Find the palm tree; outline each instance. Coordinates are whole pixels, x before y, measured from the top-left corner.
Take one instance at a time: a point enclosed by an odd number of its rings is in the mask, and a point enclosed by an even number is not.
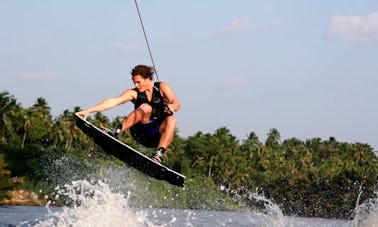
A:
[[[75,147],[79,147],[84,144],[83,143],[84,141],[88,141],[88,139],[76,126],[75,113],[79,111],[80,111],[81,108],[79,106],[75,106],[68,119],[67,119],[69,123],[68,127],[71,140],[68,146],[68,148]],[[92,147],[92,146],[93,145],[89,146]]]
[[[74,115],[76,112],[80,111],[80,107],[77,106],[71,111],[67,109],[63,111],[63,113],[58,116],[54,119],[54,124],[52,128],[52,137],[54,146],[59,147],[66,148],[64,149],[76,148],[84,150],[88,152],[92,151],[94,146],[92,140],[90,139],[82,132],[76,127],[76,123]]]
[[[109,127],[110,123],[110,121],[108,117],[102,113],[100,112],[98,112],[94,114],[94,118],[93,123],[96,125],[101,125],[101,124],[107,127]]]
[[[203,175],[211,175],[211,165],[213,160],[211,159],[213,149],[212,147],[213,145],[210,140],[211,136],[210,134],[204,134],[200,131],[193,136],[190,136],[187,140],[185,145],[185,149],[186,153],[185,154],[191,161],[191,167],[195,167],[194,169],[198,172]]]
[[[11,173],[7,168],[7,164],[4,159],[4,155],[2,154],[0,154],[0,201],[4,199],[4,198],[8,198],[9,196],[8,194],[9,190],[13,188],[15,183],[12,181],[11,177]]]
[[[47,137],[51,134],[52,125],[53,125],[51,113],[50,112],[51,108],[43,97],[38,97],[36,101],[32,107],[33,111],[34,111],[37,118],[38,119],[36,123],[38,124],[35,128],[38,133],[37,140],[36,142],[40,142],[43,140],[44,142],[49,140],[51,139]]]
[[[45,142],[45,140],[48,140],[48,135],[51,133],[52,119],[50,112],[50,108],[44,98],[40,97],[36,101],[33,106],[25,110],[22,116],[24,123],[23,125],[24,133],[21,147],[25,147],[24,146],[27,140],[33,143],[38,143]]]
[[[230,180],[234,186],[234,187],[239,188],[242,186],[247,186],[250,178],[250,175],[251,169],[247,159],[242,154],[232,158],[235,160],[236,165],[234,166],[234,170],[232,176],[232,177]]]
[[[78,107],[75,107],[74,111],[74,112],[68,111],[67,109],[63,111],[63,114],[59,116],[57,120],[62,127],[62,132],[64,136],[65,140],[65,144],[64,148],[66,149],[70,149],[71,148],[75,137],[76,137],[78,130],[76,127],[74,116],[74,113],[75,112],[77,112]]]
[[[20,104],[18,104],[16,99],[11,95],[7,92],[5,91],[0,93],[0,143],[6,144],[8,141],[7,142],[7,137],[14,132],[14,128],[13,130],[12,124],[15,120],[17,112],[18,112],[21,108]]]
[[[214,164],[213,169],[216,178],[223,182],[230,181],[232,175],[235,169],[235,166],[239,164],[235,162],[235,156],[238,156],[239,150],[238,141],[235,136],[230,133],[230,130],[225,127],[219,127],[212,136],[212,138],[215,150],[213,152],[214,155],[212,164]]]
[[[22,115],[23,121],[23,128],[24,134],[23,132],[23,137],[21,145],[21,148],[24,148],[28,134],[29,134],[33,124],[34,124],[34,115],[33,111],[29,108],[25,110],[24,110]]]
[[[272,148],[278,148],[278,145],[279,147],[281,137],[280,134],[276,128],[272,128],[274,129],[270,129],[269,133],[267,134],[268,136],[266,142],[266,146]]]
[[[55,119],[52,129],[52,134],[53,146],[55,147],[59,147],[62,143],[64,140],[64,127],[62,123],[58,118],[56,121]]]
[[[247,153],[251,153],[249,152],[256,151],[261,146],[261,142],[260,142],[258,137],[256,133],[255,132],[251,132],[248,136],[247,139],[244,140],[240,147],[241,147],[242,152]]]
[[[51,120],[51,116],[50,112],[51,108],[50,107],[44,98],[40,97],[36,99],[36,101],[32,107],[34,111],[41,115],[42,119],[46,119]]]

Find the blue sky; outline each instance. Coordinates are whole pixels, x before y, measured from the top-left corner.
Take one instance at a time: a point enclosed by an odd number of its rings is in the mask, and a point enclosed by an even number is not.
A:
[[[338,141],[368,143],[378,150],[378,101],[378,0],[355,1],[349,0],[318,1],[302,0],[274,1],[234,0],[183,1],[171,0],[152,1],[140,0],[138,1],[160,80],[170,83],[181,100],[182,108],[178,113],[180,136],[187,137],[199,131],[213,133],[217,128],[225,126],[241,141],[251,132],[256,132],[263,142],[270,128],[277,128],[281,134],[282,140],[293,137],[303,140],[316,137],[324,139],[334,136]],[[138,64],[151,64],[136,10],[134,0],[113,1],[83,0],[49,1],[45,0],[25,1],[2,0],[0,4],[0,90],[10,92],[26,107],[31,106],[38,97],[44,97],[52,108],[52,115],[57,116],[67,109],[72,110],[74,106],[89,107],[105,98],[118,95],[125,89],[133,86],[129,74],[131,68]],[[126,115],[133,108],[131,103],[103,113],[110,117]]]

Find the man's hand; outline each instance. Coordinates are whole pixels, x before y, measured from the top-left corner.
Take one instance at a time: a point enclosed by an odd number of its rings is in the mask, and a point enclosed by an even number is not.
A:
[[[86,110],[83,110],[76,113],[76,114],[81,116],[82,117],[86,120],[90,113],[90,112]]]
[[[167,104],[165,107],[165,112],[171,115],[173,114],[174,110],[173,104]]]

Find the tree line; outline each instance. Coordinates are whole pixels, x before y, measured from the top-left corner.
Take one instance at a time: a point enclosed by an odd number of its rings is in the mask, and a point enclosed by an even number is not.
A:
[[[285,214],[304,216],[342,218],[351,218],[358,198],[362,202],[376,195],[378,170],[378,160],[370,144],[338,142],[334,137],[324,140],[317,138],[313,138],[302,141],[296,138],[291,138],[281,141],[281,136],[278,130],[274,128],[268,131],[266,141],[261,141],[253,131],[243,141],[239,141],[226,127],[220,127],[212,133],[204,133],[200,131],[186,138],[180,137],[177,131],[173,141],[167,152],[166,164],[190,178],[204,177],[211,181],[229,195],[236,199],[243,197],[243,202],[247,206],[256,205],[254,201],[248,197],[251,191],[261,193],[273,200],[282,208]],[[81,109],[76,106],[72,111],[64,110],[62,114],[53,118],[50,112],[50,108],[45,98],[39,97],[31,107],[23,108],[14,96],[5,91],[0,93],[0,144],[10,145],[22,149],[28,145],[33,145],[43,148],[62,149],[68,152],[74,149],[86,154],[102,151],[96,145],[75,126],[74,113]],[[111,120],[101,113],[97,113],[87,119],[97,125],[102,124],[113,127],[119,124],[123,118],[117,117]],[[12,175],[6,167],[6,162],[0,151],[0,176],[8,176]],[[134,142],[129,134],[125,133],[122,137],[123,141],[138,149],[149,151]],[[2,186],[10,187],[4,182],[0,181],[0,192]]]

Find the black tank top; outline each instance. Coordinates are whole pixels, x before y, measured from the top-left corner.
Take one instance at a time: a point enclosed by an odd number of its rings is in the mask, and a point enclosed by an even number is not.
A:
[[[151,101],[149,101],[145,92],[138,92],[137,94],[137,98],[134,102],[134,108],[136,109],[141,105],[145,103],[149,104],[152,108],[152,112],[151,119],[164,119],[166,116],[165,112],[164,114],[164,109],[166,105],[162,96],[159,89],[160,87],[160,82],[155,82],[154,84],[152,96]]]

